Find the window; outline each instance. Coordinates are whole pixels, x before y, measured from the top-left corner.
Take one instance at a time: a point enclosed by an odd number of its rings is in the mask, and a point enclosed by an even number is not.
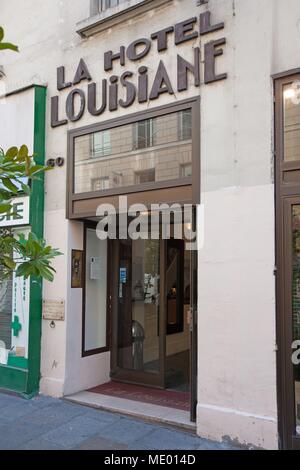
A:
[[[141,121],[137,123],[136,124],[134,128],[133,147],[133,150],[139,149],[143,149],[148,147],[152,147],[154,144],[154,121],[153,119],[149,119],[147,120]]]
[[[188,164],[182,164],[180,168],[181,172],[181,177],[183,178],[187,177],[191,177],[192,175],[192,166],[189,162]]]
[[[110,154],[111,152],[110,136],[110,132],[109,131],[105,131],[103,132],[99,132],[91,134],[91,156],[92,158],[96,158],[106,156]]]
[[[107,276],[107,240],[99,240],[96,234],[95,228],[86,226],[85,233],[85,284],[83,304],[83,356],[97,353],[107,349],[107,345]]]
[[[182,111],[178,114],[179,128],[178,136],[179,140],[188,140],[192,138],[192,125],[191,114],[188,109],[184,111]]]
[[[283,96],[284,98],[284,161],[295,161],[300,160],[300,90],[300,81],[296,79],[292,84],[284,86]]]
[[[0,287],[0,349],[6,350],[5,354],[2,352],[0,361],[1,365],[6,365],[13,367],[24,369],[28,369],[28,344],[29,322],[29,302],[30,280],[18,277],[14,271],[10,276],[1,280]],[[20,233],[27,235],[28,231],[24,226],[22,229],[14,229],[12,232],[14,236]],[[4,236],[8,233],[12,233],[10,229],[1,229],[1,235]],[[19,253],[14,253],[13,257],[17,260]]]
[[[73,191],[77,194],[95,191],[103,191],[115,189],[114,195],[125,191],[119,189],[142,185],[138,190],[142,191],[144,183],[149,189],[149,184],[153,183],[153,189],[164,186],[172,181],[174,186],[185,184],[183,180],[187,180],[186,184],[191,184],[192,148],[192,141],[188,138],[192,112],[190,107],[185,113],[180,112],[171,112],[146,119],[144,113],[139,121],[131,122],[130,117],[124,118],[123,123],[117,126],[109,123],[110,128],[101,130],[106,124],[95,125],[93,133],[89,128],[89,133],[71,136],[74,141],[74,187]],[[178,123],[181,123],[180,132],[178,136]]]
[[[124,3],[127,1],[125,0],[103,0],[98,3],[101,3],[101,10],[103,11],[109,8],[111,8],[117,6],[122,3]]]
[[[110,181],[109,177],[100,177],[102,178],[98,178],[92,179],[92,191],[101,191],[109,189],[110,185]]]
[[[11,348],[11,328],[12,318],[13,296],[13,282],[12,275],[1,281],[0,290],[0,348],[1,346],[1,342],[3,342],[6,348],[10,350]]]
[[[100,12],[106,11],[107,9],[115,7],[123,3],[126,3],[127,0],[91,0],[91,15],[94,15]]]
[[[149,169],[144,171],[136,172],[136,174],[135,183],[138,184],[152,182],[156,181],[155,180],[155,169]]]

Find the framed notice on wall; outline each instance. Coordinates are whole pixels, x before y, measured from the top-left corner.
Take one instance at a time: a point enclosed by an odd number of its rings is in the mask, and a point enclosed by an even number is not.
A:
[[[81,250],[72,250],[72,259],[71,280],[71,288],[82,288],[83,286],[83,251]]]

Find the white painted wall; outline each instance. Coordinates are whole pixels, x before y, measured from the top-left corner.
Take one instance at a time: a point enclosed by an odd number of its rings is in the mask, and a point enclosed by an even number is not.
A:
[[[34,124],[34,88],[29,89],[20,94],[13,95],[8,97],[1,97],[1,92],[5,92],[6,88],[2,85],[0,80],[0,142],[1,142],[0,146],[5,151],[14,146],[19,147],[24,144],[28,145],[29,153],[33,154]]]
[[[233,2],[213,2],[214,9],[222,11],[226,18],[228,46],[226,52],[226,67],[229,71],[228,80],[220,86],[202,88],[201,124],[202,202],[204,206],[204,243],[199,255],[199,349],[198,406],[197,421],[199,434],[209,438],[225,439],[229,438],[245,444],[275,449],[278,445],[277,432],[276,363],[275,342],[274,223],[274,188],[272,178],[272,93],[271,68],[273,41],[272,11],[274,4],[269,0],[246,2],[241,0]]]
[[[272,74],[299,67],[300,3],[296,0],[209,0],[213,22],[225,21],[225,30],[201,39],[201,46],[209,39],[227,37],[227,44],[224,56],[218,59],[218,70],[228,72],[228,80],[198,89],[190,87],[188,91],[174,96],[162,96],[158,102],[134,106],[114,113],[104,112],[99,121],[173,102],[201,93],[201,178],[204,209],[204,244],[199,256],[199,398],[197,425],[199,435],[222,440],[225,436],[243,443],[270,448],[277,447],[277,411],[275,349],[275,292],[273,272],[274,264],[274,218],[272,142],[273,123]],[[67,80],[72,79],[79,59],[84,57],[96,82],[100,83],[103,77],[103,53],[110,49],[117,51],[121,44],[127,45],[133,40],[198,14],[208,6],[196,7],[196,0],[174,0],[173,7],[164,7],[158,12],[152,12],[104,32],[88,40],[83,40],[75,33],[76,23],[88,15],[89,0],[16,1],[12,0],[1,8],[1,20],[7,31],[7,37],[20,45],[21,55],[5,53],[1,61],[5,65],[7,90],[34,82],[48,83],[47,136],[47,158],[61,156],[66,158],[67,143],[66,130],[96,121],[88,114],[78,123],[51,130],[50,125],[50,96],[56,94],[56,66],[66,65]],[[71,248],[82,248],[82,224],[65,221],[66,166],[47,174],[45,231],[48,241],[62,250],[65,255],[56,261],[57,275],[53,285],[45,284],[45,298],[66,298],[66,321],[57,324],[53,331],[43,322],[41,392],[56,395],[71,393],[107,380],[109,376],[109,353],[81,358],[81,291],[70,289]],[[154,47],[142,63],[150,67],[150,82],[153,78],[159,56]],[[174,78],[176,51],[172,46],[169,51],[160,54]],[[188,60],[192,58],[192,47],[200,44],[199,39],[180,45],[177,51]],[[141,64],[130,63],[128,69],[135,71]],[[122,67],[116,66],[113,73],[120,74]],[[60,92],[62,102],[68,91]],[[16,12],[19,19],[16,29]]]

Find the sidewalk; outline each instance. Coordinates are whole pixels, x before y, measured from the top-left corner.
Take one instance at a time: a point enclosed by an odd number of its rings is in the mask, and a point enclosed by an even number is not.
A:
[[[94,450],[225,450],[232,449],[229,445],[216,443],[202,439],[192,434],[126,417],[116,414],[90,408],[56,399],[41,396],[28,400],[16,396],[0,393],[0,450],[64,450],[71,449]]]

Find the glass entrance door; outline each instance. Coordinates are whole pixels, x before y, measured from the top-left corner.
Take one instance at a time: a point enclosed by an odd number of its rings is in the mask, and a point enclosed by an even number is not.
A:
[[[114,249],[114,283],[117,287],[114,292],[113,307],[113,318],[112,377],[131,382],[164,388],[164,368],[165,330],[164,313],[165,309],[164,282],[164,245],[159,239],[139,240],[126,239],[113,241]]]
[[[196,252],[191,251],[185,238],[175,238],[174,224],[171,228],[170,239],[161,239],[162,225],[155,237],[135,240],[129,238],[110,241],[112,257],[111,263],[110,300],[112,316],[111,341],[111,378],[118,381],[166,389],[186,395],[185,399],[191,402],[191,419],[195,420],[197,367],[196,360],[197,343],[196,338],[196,305],[197,267],[194,261],[197,257]]]
[[[286,427],[285,444],[286,448],[300,449],[300,198],[286,198],[283,207],[284,234],[283,241],[283,249],[284,269],[280,281],[282,284],[282,306],[284,313],[284,320],[282,327],[285,337],[285,360],[281,367],[284,365],[285,371],[285,396],[284,400],[285,410],[285,423]]]
[[[295,418],[294,422],[295,430],[294,429],[295,435],[300,440],[300,204],[296,204],[292,206],[292,313],[291,317],[292,329],[292,349],[296,352],[292,355],[293,371],[293,388],[295,400],[294,402],[295,406]]]

